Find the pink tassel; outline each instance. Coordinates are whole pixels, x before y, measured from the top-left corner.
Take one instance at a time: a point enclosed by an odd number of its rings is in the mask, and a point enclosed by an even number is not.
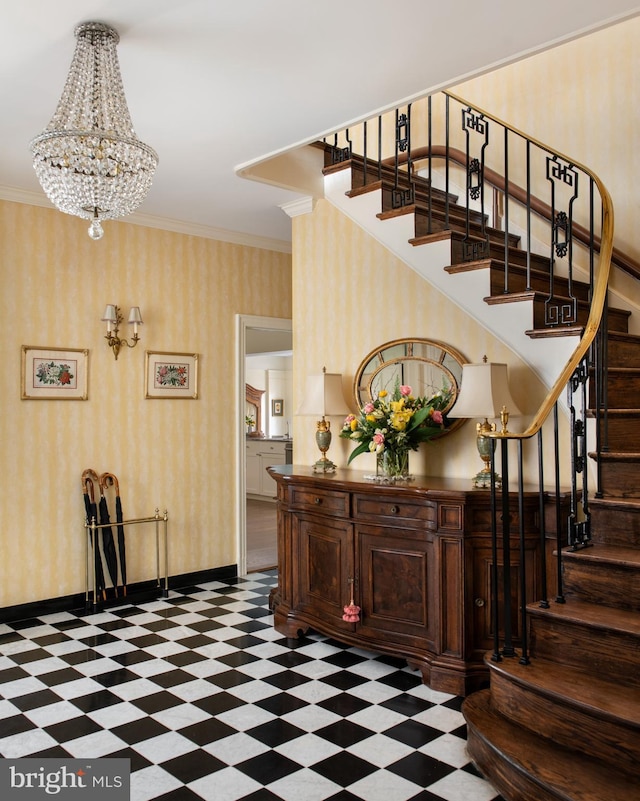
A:
[[[360,614],[361,608],[354,604],[353,597],[350,601],[350,604],[344,607],[344,613],[342,619],[347,622],[354,623],[360,621]]]

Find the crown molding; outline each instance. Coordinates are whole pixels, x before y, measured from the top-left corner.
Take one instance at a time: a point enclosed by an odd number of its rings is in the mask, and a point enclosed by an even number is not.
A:
[[[135,213],[123,219],[106,221],[110,224],[125,222],[146,227],[158,229],[251,247],[290,254],[292,250],[292,242],[253,235],[246,233],[217,228],[200,224],[139,213]],[[0,185],[0,199],[54,210],[53,206],[44,193],[30,191],[8,186]]]
[[[315,205],[315,198],[311,196],[306,196],[283,204],[279,206],[290,218],[292,218],[313,212]]]

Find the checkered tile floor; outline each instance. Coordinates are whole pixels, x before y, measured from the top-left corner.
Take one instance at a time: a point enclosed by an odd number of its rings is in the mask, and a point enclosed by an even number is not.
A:
[[[240,801],[352,801],[499,801],[499,796],[470,763],[465,750],[465,728],[459,698],[431,691],[402,661],[352,648],[315,633],[294,642],[281,637],[273,628],[267,600],[277,575],[271,570],[228,582],[212,582],[172,592],[169,598],[115,608],[91,615],[58,613],[12,625],[0,624],[0,756],[5,757],[125,757],[131,759],[131,801]]]

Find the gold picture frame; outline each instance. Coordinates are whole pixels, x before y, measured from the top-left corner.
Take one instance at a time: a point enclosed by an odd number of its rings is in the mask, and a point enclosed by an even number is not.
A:
[[[184,399],[198,399],[198,368],[199,354],[191,353],[152,351],[147,350],[145,354],[145,398]]]
[[[21,350],[22,354],[21,365],[21,400],[88,400],[88,349],[79,349],[23,345]]]

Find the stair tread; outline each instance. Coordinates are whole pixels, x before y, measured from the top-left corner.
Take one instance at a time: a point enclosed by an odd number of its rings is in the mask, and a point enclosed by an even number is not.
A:
[[[480,259],[448,265],[444,268],[446,272],[453,274],[462,273],[482,269],[504,271],[505,267],[505,261],[491,257],[486,258]],[[544,279],[549,282],[549,272],[534,265],[529,267],[531,276]],[[526,265],[509,262],[509,270],[511,274],[524,275],[528,274]],[[582,283],[574,281],[572,285],[577,286],[588,287],[587,283]],[[545,257],[536,257],[534,258],[542,260]],[[416,240],[411,240],[412,245]]]
[[[609,365],[607,368],[608,374],[619,374],[623,375],[637,373],[640,369],[640,367],[617,366],[613,366]],[[592,376],[595,372],[595,369],[591,367],[589,371]]]
[[[631,333],[615,332],[609,332],[608,337],[610,339],[614,339],[623,342],[627,342],[633,344],[640,344],[640,335]]]
[[[615,545],[600,543],[596,543],[591,547],[583,548],[575,551],[569,548],[563,550],[563,558],[568,559],[578,559],[595,562],[606,560],[611,563],[616,562],[628,565],[630,567],[640,568],[640,549],[629,546]]]
[[[607,415],[610,417],[634,417],[640,415],[640,408],[607,408]],[[595,417],[595,409],[587,409],[587,417]],[[601,411],[601,417],[605,416]]]
[[[382,190],[382,181],[374,181],[376,182],[371,182],[361,187],[353,188],[346,193],[351,198],[364,194],[378,190]]]
[[[595,452],[589,452],[589,457],[593,459],[599,458],[601,462],[612,461],[626,461],[633,462],[640,461],[640,452],[635,451],[631,452],[617,451],[602,451],[599,455]]]
[[[584,326],[560,326],[535,329],[529,329],[524,332],[529,338],[539,338],[565,336],[582,336],[584,330]]]
[[[611,507],[615,509],[640,510],[640,498],[630,498],[628,497],[622,498],[602,497],[600,498],[592,497],[589,502],[591,507],[597,506],[606,507]]]
[[[473,693],[463,703],[463,712],[468,726],[472,731],[472,741],[476,736],[493,752],[497,751],[508,764],[509,771],[517,770],[528,782],[533,782],[541,788],[553,788],[557,799],[569,801],[602,801],[609,798],[618,801],[638,801],[638,778],[598,762],[591,756],[564,748],[555,743],[516,725],[492,709],[488,690]],[[549,794],[542,791],[539,797],[548,798]],[[499,785],[498,790],[506,789]],[[497,775],[503,775],[502,769]]]
[[[549,297],[547,293],[532,289],[518,292],[513,292],[496,295],[486,296],[483,300],[489,304],[497,304],[515,302],[523,300],[546,301]],[[614,313],[630,317],[631,311],[616,307],[609,306],[609,313]],[[591,302],[575,298],[576,305],[588,308]],[[558,293],[554,297],[555,300],[566,300],[571,302],[573,300]]]
[[[547,659],[531,657],[530,665],[523,665],[516,659],[503,659],[500,663],[488,662],[492,671],[496,671],[544,695],[561,704],[578,706],[590,714],[635,728],[640,732],[640,695],[636,687],[621,684],[618,680],[613,681],[593,672],[554,662]]]
[[[553,602],[548,609],[535,604],[528,604],[527,609],[529,616],[557,618],[561,620],[604,630],[611,631],[640,638],[640,616],[637,612],[624,609],[610,607],[578,600],[571,598],[565,604]]]

